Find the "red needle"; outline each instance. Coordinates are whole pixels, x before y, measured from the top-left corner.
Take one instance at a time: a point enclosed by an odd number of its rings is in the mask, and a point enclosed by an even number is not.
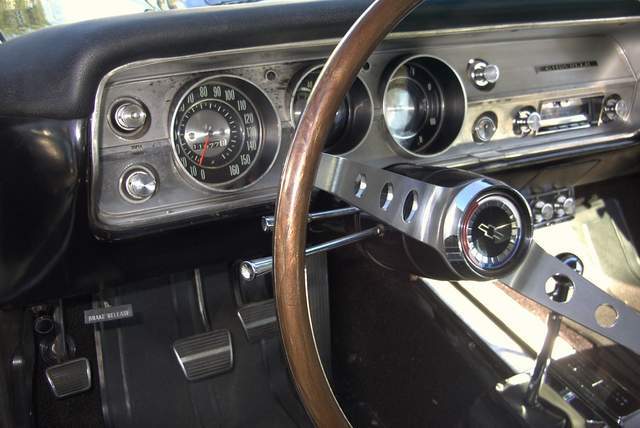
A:
[[[208,133],[204,140],[204,147],[201,153],[201,155],[200,159],[198,163],[201,167],[202,165],[206,155],[206,152],[208,148],[210,137]]]

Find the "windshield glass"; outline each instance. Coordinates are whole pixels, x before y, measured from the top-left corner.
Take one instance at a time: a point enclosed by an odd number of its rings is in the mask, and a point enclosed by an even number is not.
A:
[[[6,40],[29,32],[50,26],[106,17],[152,11],[179,9],[234,3],[245,3],[253,0],[0,0],[0,31]]]

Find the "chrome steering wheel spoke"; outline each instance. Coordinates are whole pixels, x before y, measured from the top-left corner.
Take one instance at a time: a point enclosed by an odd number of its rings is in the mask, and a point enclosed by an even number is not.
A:
[[[337,156],[322,154],[315,182],[316,187],[332,194],[403,234],[436,251],[447,266],[439,272],[447,272],[439,279],[458,280],[486,280],[497,279],[526,297],[557,313],[574,321],[640,354],[640,337],[635,332],[634,326],[640,327],[640,314],[587,280],[539,247],[532,239],[533,232],[530,209],[526,201],[519,193],[500,181],[463,171],[448,169],[421,168],[410,165],[382,169]],[[560,276],[571,281],[572,291],[564,302],[558,302],[552,286]]]
[[[530,299],[563,316],[568,318],[633,351],[640,355],[640,337],[637,333],[637,329],[640,325],[640,314],[620,300],[612,296],[589,281],[555,257],[547,253],[537,244],[533,243],[526,258],[515,271],[508,275],[499,279],[503,283]],[[549,295],[551,291],[546,285],[554,276],[562,275],[570,280],[573,289],[570,298],[564,302],[556,302]]]

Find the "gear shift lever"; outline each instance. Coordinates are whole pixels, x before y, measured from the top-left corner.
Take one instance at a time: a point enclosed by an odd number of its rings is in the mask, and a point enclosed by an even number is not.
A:
[[[536,359],[534,368],[530,377],[526,375],[516,375],[495,387],[511,410],[525,421],[526,425],[534,427],[566,427],[569,419],[571,419],[563,405],[562,399],[553,403],[546,399],[540,399],[541,391],[550,361],[552,350],[560,329],[562,317],[559,313],[551,312],[547,319],[547,331],[543,345]],[[562,275],[556,275],[546,291],[550,298],[558,302],[566,302],[571,298],[573,290],[573,283],[566,277]],[[569,253],[563,253],[556,256],[559,260],[579,274],[583,274],[583,262],[576,256]]]
[[[537,406],[540,388],[546,374],[554,344],[559,332],[562,320],[562,316],[554,312],[550,312],[547,319],[547,331],[543,346],[536,359],[535,366],[526,393],[525,400],[525,404],[529,406]],[[571,282],[568,282],[561,276],[553,278],[556,280],[555,289],[551,294],[551,298],[556,301],[561,302],[567,301],[571,292]],[[583,274],[584,268],[582,261],[576,256],[570,253],[562,253],[556,256],[561,261],[581,275]]]

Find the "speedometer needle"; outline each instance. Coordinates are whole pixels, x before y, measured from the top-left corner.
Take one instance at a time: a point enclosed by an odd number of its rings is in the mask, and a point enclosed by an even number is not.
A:
[[[206,151],[207,151],[209,144],[210,136],[208,133],[204,140],[204,145],[203,150],[202,150],[200,159],[198,163],[201,167],[202,165],[206,155]]]

